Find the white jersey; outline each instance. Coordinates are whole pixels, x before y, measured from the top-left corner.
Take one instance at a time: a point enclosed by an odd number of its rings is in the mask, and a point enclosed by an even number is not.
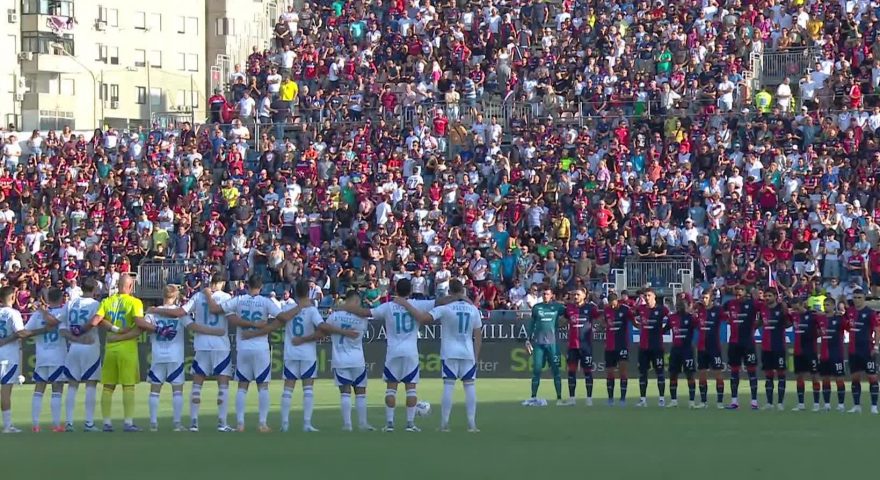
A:
[[[171,363],[176,364],[184,362],[185,337],[186,338],[185,328],[194,321],[188,316],[184,316],[179,318],[160,316],[161,315],[148,314],[145,318],[146,321],[158,328],[163,328],[170,327],[178,333],[173,339],[159,338],[155,332],[150,335],[152,350],[152,364],[167,363]]]
[[[92,298],[80,297],[68,302],[66,307],[66,318],[62,319],[62,323],[68,329],[74,326],[84,327],[87,326],[99,308],[100,302]],[[100,354],[101,346],[97,328],[92,328],[87,332],[78,338],[85,340],[91,339],[91,343],[87,344],[83,344],[71,342],[69,346],[71,351],[78,351],[96,353]]]
[[[11,307],[0,307],[0,339],[5,339],[14,335],[25,328],[23,319],[20,312]],[[20,341],[15,341],[0,347],[0,360],[8,360],[17,365],[19,361],[20,353]]]
[[[280,308],[268,297],[245,294],[230,298],[220,305],[227,314],[236,314],[246,321],[257,322],[266,322],[280,314]],[[236,342],[237,350],[241,351],[246,350],[269,351],[269,347],[268,336],[264,335],[249,339],[243,339],[241,335],[243,329],[237,329],[236,336]]]
[[[317,357],[316,342],[307,342],[297,346],[292,343],[293,338],[313,335],[318,327],[324,321],[316,306],[305,307],[305,308],[285,325],[284,332],[284,360],[316,361]]]
[[[228,335],[228,322],[225,316],[210,313],[208,304],[203,292],[198,292],[189,299],[182,307],[184,311],[193,316],[194,323],[213,328],[222,328],[225,334],[221,336],[207,335],[199,333],[194,334],[193,346],[195,351],[230,351],[230,343]],[[217,304],[221,305],[232,297],[226,292],[219,291],[213,292],[212,297]]]
[[[368,326],[368,321],[362,317],[346,312],[338,311],[331,314],[327,319],[327,323],[344,330],[354,330],[362,334],[356,338],[350,338],[344,335],[336,334],[331,334],[332,355],[331,366],[336,369],[362,367],[366,364],[363,349],[363,335],[366,331]]]
[[[48,308],[49,313],[57,318],[61,323],[55,328],[35,337],[36,351],[36,360],[35,367],[54,367],[63,366],[67,352],[67,339],[61,336],[59,330],[69,328],[64,324],[64,320],[67,316],[65,306]],[[33,331],[42,328],[46,326],[46,319],[41,312],[34,312],[26,325],[26,329]]]
[[[387,341],[387,347],[386,360],[400,357],[418,358],[418,326],[415,320],[404,307],[392,302],[388,302],[370,310],[374,319],[384,322]],[[434,308],[434,300],[409,300],[410,304],[419,310],[428,311]]]
[[[475,356],[473,338],[473,331],[482,327],[481,315],[478,309],[470,303],[463,301],[458,301],[447,305],[436,307],[430,311],[432,318],[441,324],[441,360],[458,359],[476,361]]]

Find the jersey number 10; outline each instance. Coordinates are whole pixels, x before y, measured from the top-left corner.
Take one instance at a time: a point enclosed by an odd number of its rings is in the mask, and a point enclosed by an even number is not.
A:
[[[414,322],[412,316],[408,313],[404,313],[396,312],[393,314],[395,321],[395,329],[397,334],[413,332],[414,327]]]

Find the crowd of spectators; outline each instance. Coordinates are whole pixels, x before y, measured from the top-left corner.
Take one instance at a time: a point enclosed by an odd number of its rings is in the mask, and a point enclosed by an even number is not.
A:
[[[697,289],[772,285],[789,295],[807,295],[820,287],[837,296],[858,285],[880,292],[878,176],[880,172],[880,103],[875,95],[880,77],[879,9],[871,2],[704,0],[700,2],[666,1],[415,0],[319,1],[288,9],[278,20],[269,49],[257,49],[231,73],[228,87],[214,92],[206,125],[121,133],[113,129],[78,138],[69,132],[33,132],[26,159],[14,138],[7,139],[0,184],[3,284],[19,285],[18,306],[26,312],[42,287],[60,285],[76,296],[82,277],[96,277],[108,290],[143,261],[187,261],[191,266],[182,282],[194,291],[212,268],[226,271],[234,288],[252,272],[265,274],[270,289],[304,276],[312,280],[315,302],[331,305],[346,288],[363,287],[365,303],[378,303],[398,278],[411,277],[415,296],[443,295],[452,277],[463,280],[484,309],[522,309],[537,301],[537,285],[597,288],[629,257],[661,262],[668,255],[694,258]],[[751,55],[769,51],[815,53],[815,68],[793,72],[781,85],[756,88]],[[271,293],[286,302],[283,287]]]

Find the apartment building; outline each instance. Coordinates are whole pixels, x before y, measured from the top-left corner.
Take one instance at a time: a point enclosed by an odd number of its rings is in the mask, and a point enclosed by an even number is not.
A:
[[[110,126],[123,129],[149,124],[150,120],[192,119],[199,123],[206,117],[206,102],[214,85],[219,85],[234,65],[245,59],[252,45],[266,45],[279,9],[275,0],[154,0],[148,2],[132,2],[125,0],[0,0],[0,41],[6,42],[0,54],[0,92],[9,91],[8,95],[0,95],[0,121],[17,124],[21,130],[61,128],[66,125],[79,130]]]

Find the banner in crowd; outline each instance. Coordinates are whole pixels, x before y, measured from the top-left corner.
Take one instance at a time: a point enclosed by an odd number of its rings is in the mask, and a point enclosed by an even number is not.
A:
[[[478,376],[485,378],[525,378],[531,375],[531,359],[524,346],[529,318],[529,312],[496,311],[484,319],[483,334],[483,343],[478,366]],[[421,327],[419,345],[422,378],[440,378],[441,370],[440,351],[441,327],[438,323]],[[371,321],[364,339],[364,349],[369,378],[381,380],[386,350],[386,335],[384,325],[379,322]],[[283,369],[283,331],[279,330],[268,335],[272,352],[272,378],[280,380]],[[593,351],[596,376],[603,377],[605,372],[604,351],[605,332],[598,324],[594,328]],[[318,344],[318,367],[320,378],[332,379],[331,362],[331,346],[326,338]],[[35,338],[29,338],[23,345],[23,369],[26,380],[30,382],[35,362]],[[139,338],[139,348],[141,363],[141,376],[144,380],[150,364],[151,348],[149,337],[145,334]],[[637,365],[638,331],[634,328],[631,333],[630,356],[630,371],[636,371]],[[187,332],[185,370],[188,376],[193,354],[191,333]],[[561,362],[565,362],[568,329],[564,327],[559,330]],[[667,334],[664,338],[668,355],[671,336]],[[760,331],[755,336],[760,342]],[[234,334],[232,340],[234,346]]]

